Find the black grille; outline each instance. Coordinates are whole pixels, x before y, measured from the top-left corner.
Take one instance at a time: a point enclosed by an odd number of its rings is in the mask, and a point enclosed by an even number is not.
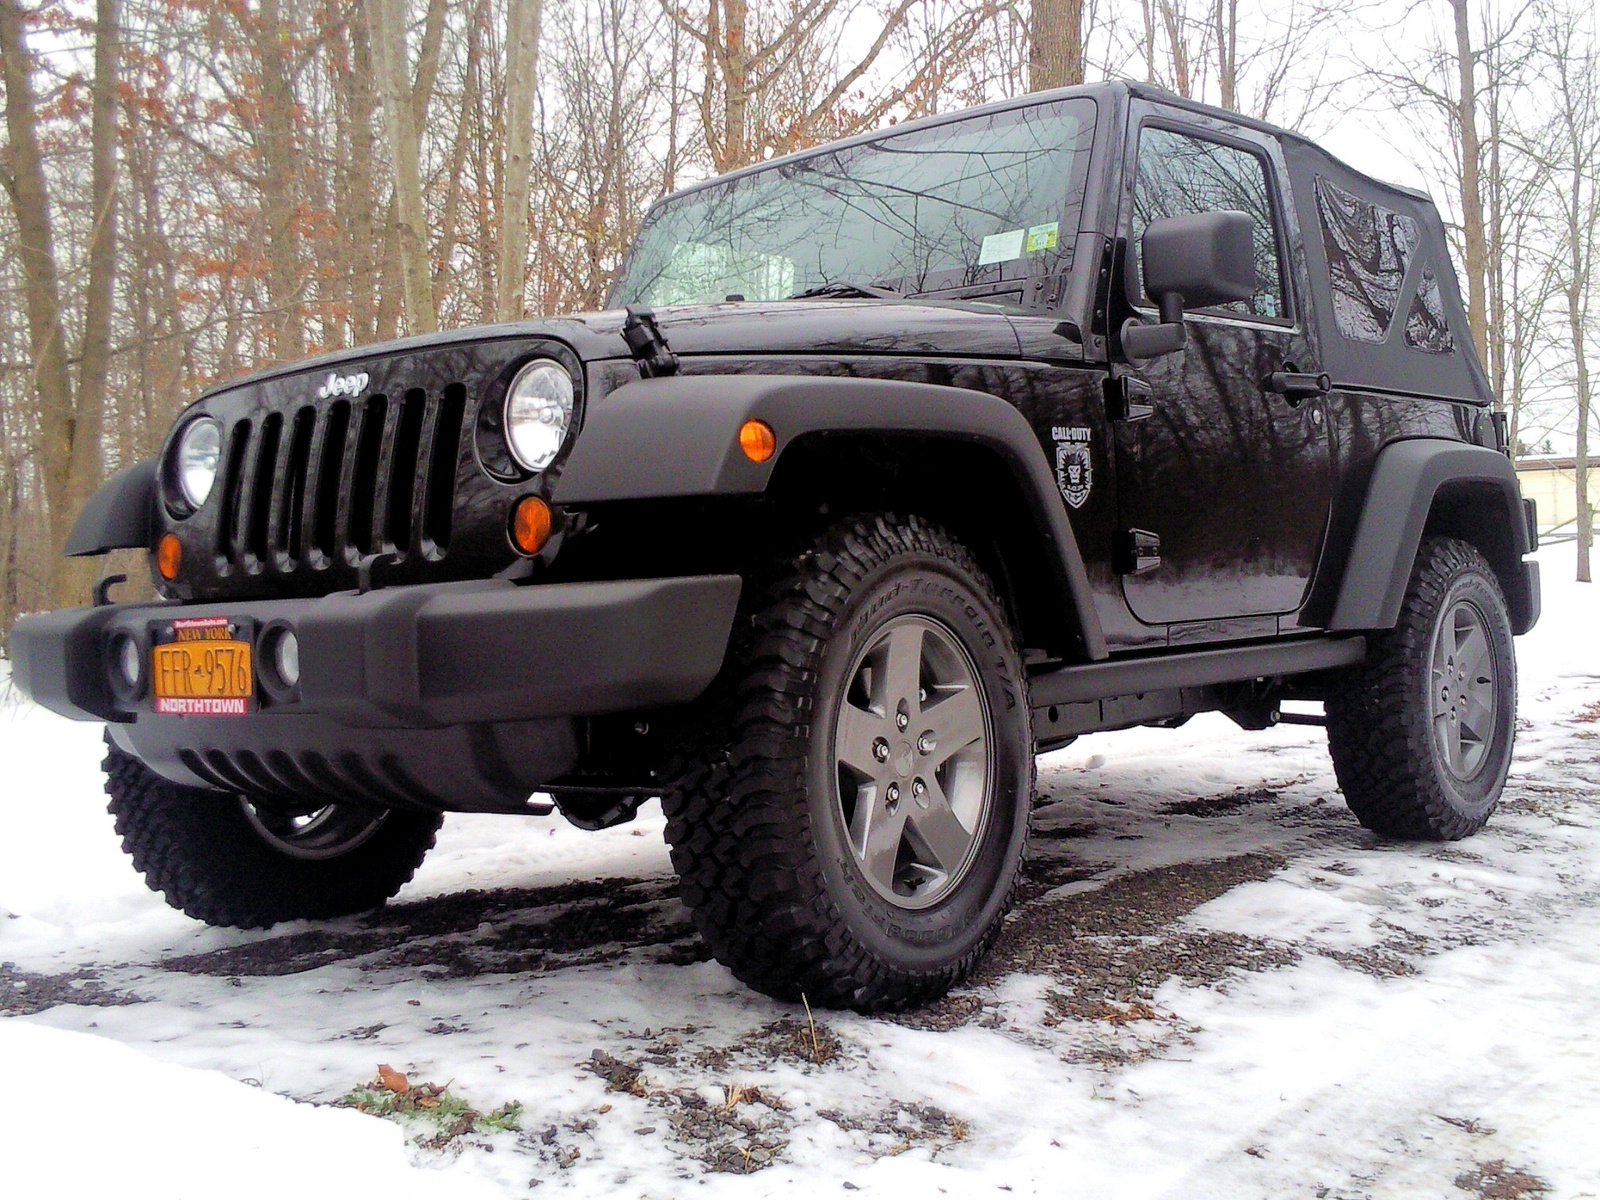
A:
[[[234,422],[228,432],[215,547],[221,569],[291,573],[305,563],[314,567],[353,562],[377,552],[402,561],[414,555],[442,559],[448,548],[466,393],[464,385],[454,382],[434,394],[422,389],[308,403]]]

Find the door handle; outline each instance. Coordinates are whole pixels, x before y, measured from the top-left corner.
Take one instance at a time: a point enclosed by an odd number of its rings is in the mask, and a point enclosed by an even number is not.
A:
[[[1331,379],[1327,373],[1307,373],[1290,370],[1281,370],[1270,373],[1262,383],[1263,391],[1283,396],[1293,406],[1309,398],[1325,395],[1331,391]]]

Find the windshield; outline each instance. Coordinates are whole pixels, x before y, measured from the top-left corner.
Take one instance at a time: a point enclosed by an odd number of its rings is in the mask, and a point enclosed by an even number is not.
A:
[[[1021,301],[1023,280],[1049,277],[1069,269],[1093,131],[1094,101],[1078,98],[977,116],[819,154],[713,185],[658,205],[647,215],[611,303],[661,306],[718,303],[733,297],[763,302],[848,287],[888,290],[902,295],[942,293]]]

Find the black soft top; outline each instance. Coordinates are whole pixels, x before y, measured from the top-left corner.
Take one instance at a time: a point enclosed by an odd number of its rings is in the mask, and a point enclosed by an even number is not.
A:
[[[1477,354],[1463,306],[1442,220],[1435,205],[1422,193],[1377,182],[1300,137],[1288,133],[1281,140],[1302,231],[1325,368],[1341,387],[1419,394],[1483,404],[1492,402],[1492,391]]]
[[[1427,193],[1372,179],[1293,131],[1185,98],[1150,84],[1127,83],[1127,93],[1273,135],[1282,146],[1302,236],[1325,369],[1340,387],[1432,396],[1481,404],[1491,403],[1494,396],[1473,342],[1441,216]]]

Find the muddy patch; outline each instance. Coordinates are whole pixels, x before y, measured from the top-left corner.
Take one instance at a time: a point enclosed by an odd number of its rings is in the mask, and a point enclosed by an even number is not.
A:
[[[113,1007],[142,1003],[141,998],[131,993],[112,991],[104,986],[93,971],[83,970],[57,975],[39,974],[18,970],[13,963],[2,963],[0,967],[0,1014],[23,1016],[35,1014],[60,1005],[77,1005],[99,1007]]]
[[[294,974],[341,962],[355,961],[366,971],[407,968],[435,978],[464,978],[487,974],[537,972],[616,960],[633,954],[650,953],[656,960],[682,964],[710,957],[677,897],[676,880],[614,878],[543,888],[472,891],[390,906],[338,928],[320,929],[268,938],[219,951],[163,959],[158,965],[167,971],[238,978]]]
[[[1530,1173],[1507,1164],[1504,1160],[1498,1159],[1482,1163],[1472,1170],[1458,1175],[1453,1182],[1457,1188],[1482,1200],[1522,1200],[1547,1194],[1552,1189],[1547,1182]]]
[[[1246,807],[1279,799],[1279,793],[1266,787],[1219,796],[1194,798],[1170,803],[1159,810],[1162,815],[1172,816],[1176,815],[1206,818],[1225,815]]]

